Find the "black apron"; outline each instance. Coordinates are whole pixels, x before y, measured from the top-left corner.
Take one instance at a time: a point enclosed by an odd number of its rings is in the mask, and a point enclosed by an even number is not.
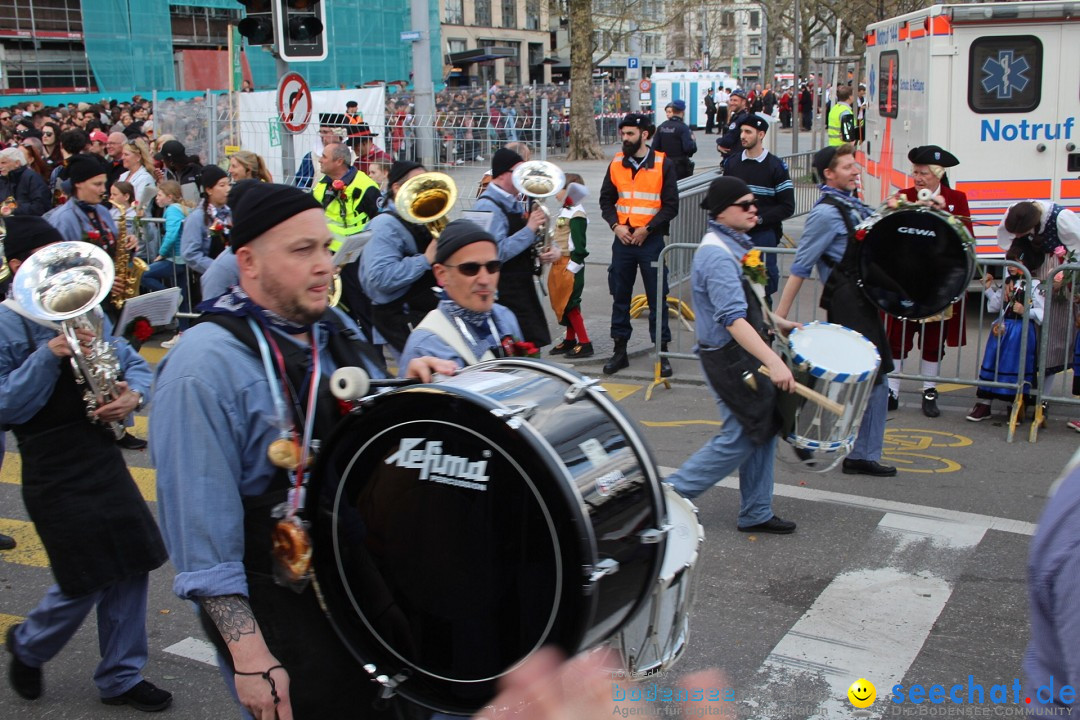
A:
[[[534,247],[530,247],[503,264],[498,287],[498,302],[514,312],[522,331],[523,341],[532,343],[538,348],[551,344],[551,337],[546,318],[538,297],[534,282]],[[507,237],[511,236],[526,226],[527,220],[522,215],[504,212],[509,224]]]
[[[437,284],[433,272],[429,269],[410,285],[402,297],[385,304],[372,304],[372,313],[374,326],[390,345],[400,352],[404,347],[410,333],[423,319],[429,312],[437,307],[438,299],[432,288]],[[427,226],[404,222],[396,213],[392,213],[393,217],[400,222],[412,235],[419,254],[423,254],[433,239]]]
[[[699,356],[709,384],[737,419],[754,445],[762,445],[777,433],[781,426],[780,414],[777,408],[777,389],[770,379],[758,371],[762,363],[733,339],[719,348],[699,344]],[[747,306],[746,320],[758,333],[767,345],[771,344],[761,306],[748,280],[743,276],[741,283]],[[748,373],[754,379],[752,384],[745,379]]]
[[[847,230],[848,240],[844,255],[838,264],[822,254],[822,261],[832,269],[826,282],[818,305],[827,312],[827,321],[845,326],[865,336],[878,350],[881,362],[874,384],[883,382],[885,378],[894,368],[890,343],[881,319],[880,310],[871,302],[857,285],[857,241],[855,237],[855,227],[850,217],[848,206],[826,193],[821,200],[837,208]]]
[[[69,361],[63,360],[60,375],[45,406],[28,422],[13,426],[22,459],[22,490],[25,506],[49,558],[56,582],[68,597],[81,597],[123,580],[143,575],[163,565],[169,557],[154,518],[130,473],[111,431],[88,419],[81,392]],[[22,318],[32,353],[38,346],[28,320]]]
[[[268,648],[289,673],[291,705],[297,720],[336,718],[395,718],[410,710],[398,701],[381,708],[373,708],[378,688],[340,639],[321,607],[313,583],[298,594],[274,581],[271,533],[278,520],[271,515],[274,508],[286,500],[290,480],[285,470],[278,470],[266,494],[244,497],[244,564],[250,604]],[[337,367],[358,365],[361,356],[373,358],[373,351],[342,324],[334,312],[328,309],[321,320],[334,324],[327,347]],[[283,354],[292,399],[305,397],[311,358],[310,350],[285,341],[278,344]],[[329,378],[323,375],[318,392],[314,438],[327,438],[340,416],[340,408],[329,389]],[[199,321],[217,323],[234,334],[257,357],[261,356],[257,341],[245,317],[204,314]],[[199,614],[206,635],[231,667],[231,656],[217,628],[204,611]],[[302,426],[295,403],[288,403],[294,408],[294,419]],[[265,668],[240,668],[248,672]]]

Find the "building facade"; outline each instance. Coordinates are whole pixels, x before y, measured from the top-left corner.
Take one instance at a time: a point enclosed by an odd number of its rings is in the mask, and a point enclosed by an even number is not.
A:
[[[443,77],[450,85],[474,85],[489,86],[496,81],[507,86],[551,83],[550,18],[547,0],[439,0],[438,4],[442,43],[441,54],[444,60]]]

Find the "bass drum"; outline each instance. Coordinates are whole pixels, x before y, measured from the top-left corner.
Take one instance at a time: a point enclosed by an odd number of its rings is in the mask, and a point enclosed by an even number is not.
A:
[[[861,237],[857,253],[859,286],[872,303],[888,314],[907,319],[920,319],[939,314],[963,295],[974,275],[975,267],[974,241],[961,221],[949,214],[924,206],[905,206],[873,216],[856,231],[856,242]]]
[[[497,680],[543,645],[554,644],[569,655],[601,643],[618,631],[650,596],[665,552],[667,515],[656,465],[635,428],[595,382],[556,366],[526,359],[503,359],[476,365],[441,383],[412,386],[367,398],[335,430],[313,471],[306,502],[312,529],[315,579],[327,612],[342,639],[370,675],[390,692],[440,712],[472,714],[494,697]]]

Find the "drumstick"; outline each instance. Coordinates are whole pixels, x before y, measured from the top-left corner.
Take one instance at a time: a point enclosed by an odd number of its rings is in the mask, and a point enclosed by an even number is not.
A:
[[[841,417],[844,412],[844,406],[828,398],[822,394],[797,382],[796,381],[794,388],[795,393],[808,400]],[[763,365],[757,371],[767,377],[771,377],[767,367]]]

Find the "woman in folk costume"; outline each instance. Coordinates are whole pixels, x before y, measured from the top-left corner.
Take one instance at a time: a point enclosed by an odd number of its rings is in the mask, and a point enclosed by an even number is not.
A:
[[[595,354],[588,336],[580,309],[582,291],[584,284],[584,261],[588,254],[586,247],[586,237],[588,221],[582,203],[588,192],[580,175],[570,172],[566,177],[567,186],[555,196],[563,205],[555,223],[554,244],[561,250],[562,256],[553,263],[548,276],[548,290],[552,308],[560,324],[566,327],[565,338],[549,352],[553,355],[564,355],[570,358],[587,358]]]

